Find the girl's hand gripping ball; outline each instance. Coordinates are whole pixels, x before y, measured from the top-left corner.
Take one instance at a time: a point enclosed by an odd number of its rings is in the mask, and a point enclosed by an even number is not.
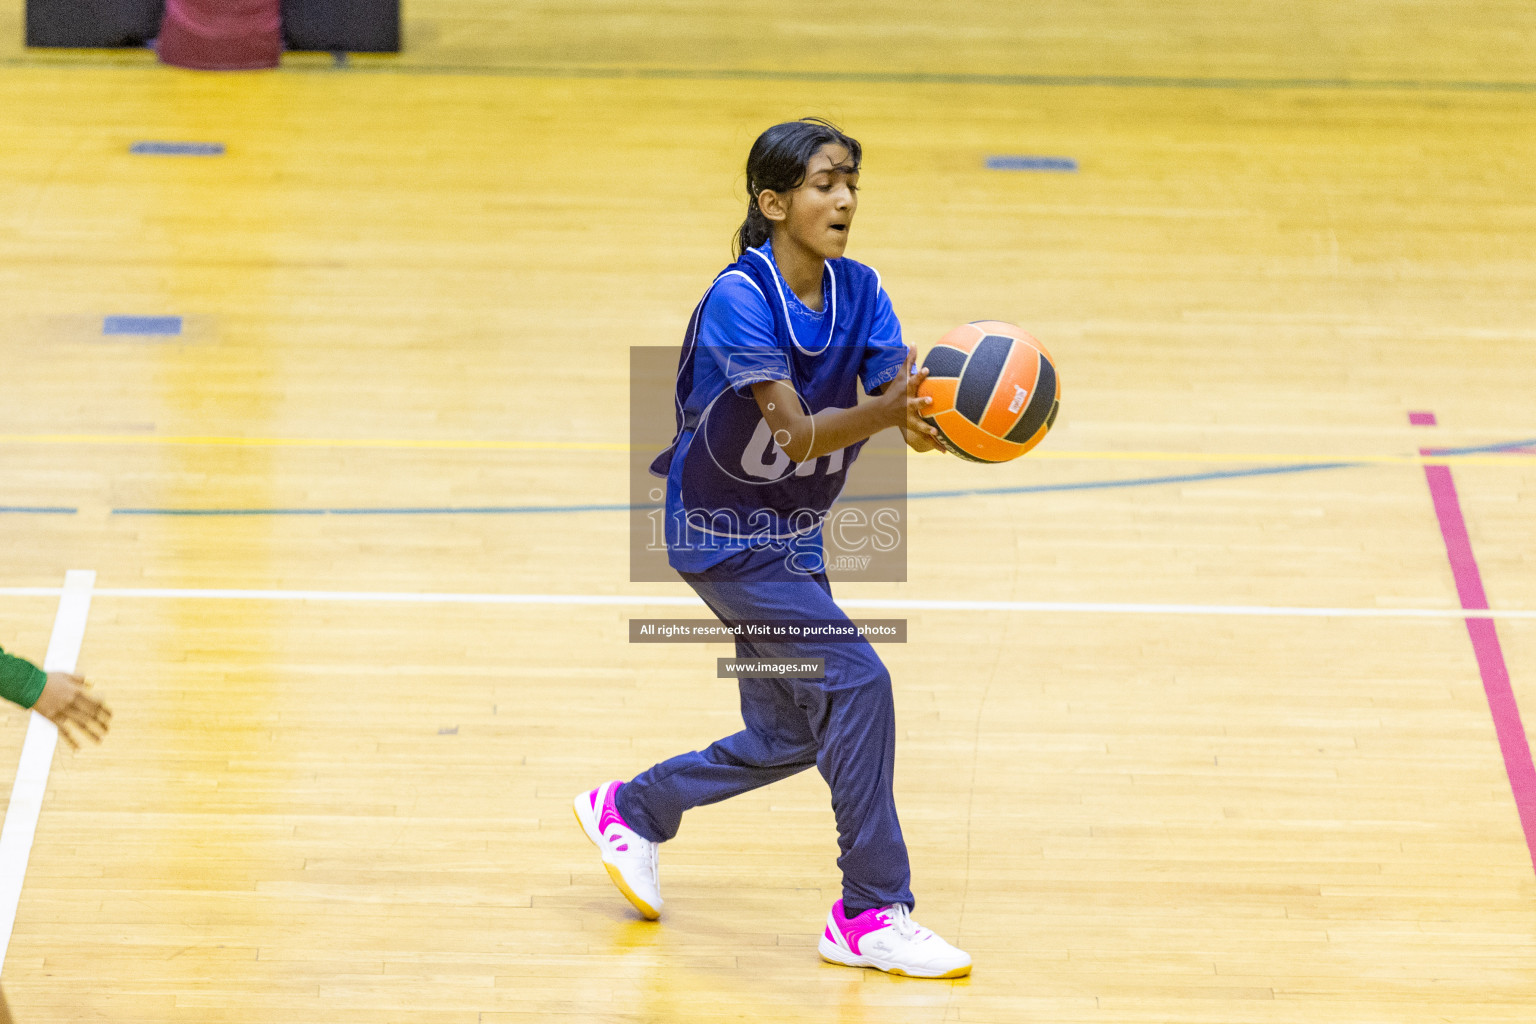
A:
[[[928,355],[917,378],[916,394],[932,401],[921,406],[924,420],[937,429],[939,441],[950,451],[970,461],[997,463],[1015,459],[1039,444],[1054,423],[1058,412],[1061,387],[1052,359],[1043,345],[1015,324],[996,321],[980,321],[958,327],[944,336]]]

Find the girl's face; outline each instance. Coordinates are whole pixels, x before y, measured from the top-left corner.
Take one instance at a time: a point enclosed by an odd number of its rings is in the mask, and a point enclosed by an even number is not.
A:
[[[857,191],[859,174],[846,147],[834,143],[823,146],[814,153],[807,165],[805,180],[792,191],[780,193],[765,190],[759,193],[759,207],[778,233],[783,232],[790,241],[824,259],[835,259],[843,255],[858,202]]]

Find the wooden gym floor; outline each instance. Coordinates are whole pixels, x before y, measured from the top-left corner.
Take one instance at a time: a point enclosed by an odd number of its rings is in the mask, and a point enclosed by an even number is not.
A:
[[[1536,1002],[1536,876],[1516,802],[1531,795],[1471,644],[1419,447],[1504,447],[1446,458],[1519,708],[1536,715],[1536,178],[1536,18],[1527,4],[1388,2],[981,5],[779,5],[757,25],[733,4],[517,5],[425,0],[406,6],[408,53],[394,59],[295,54],[280,73],[217,76],[158,69],[142,54],[24,52],[16,0],[3,0],[0,24],[0,503],[0,633],[0,645],[41,657],[66,569],[98,574],[80,664],[117,711],[104,746],[55,758],[2,980],[18,1021],[327,1021],[1365,1022],[1527,1021]],[[913,457],[910,583],[842,587],[845,598],[904,601],[912,642],[883,648],[899,695],[898,793],[922,921],[974,953],[972,979],[923,983],[822,965],[813,946],[838,886],[826,790],[814,773],[691,815],[663,856],[666,920],[638,922],[569,818],[573,793],[736,728],[734,689],[712,677],[720,647],[628,645],[628,617],[688,613],[683,585],[628,583],[625,514],[596,507],[626,501],[627,349],[675,343],[743,212],[741,162],[758,129],[807,112],[834,116],[866,143],[864,195],[850,254],[879,268],[913,344],[982,316],[1022,322],[1055,352],[1066,389],[1059,426],[1037,454],[999,468]],[[182,316],[175,337],[104,335],[110,315]],[[222,142],[221,157],[132,156],[141,140]],[[995,154],[1072,158],[1072,173],[988,171]],[[16,764],[26,717],[12,708],[0,728],[0,766]],[[992,601],[978,611],[915,604]]]

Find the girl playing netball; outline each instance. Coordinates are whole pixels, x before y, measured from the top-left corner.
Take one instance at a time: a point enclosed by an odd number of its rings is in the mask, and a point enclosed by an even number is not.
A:
[[[665,476],[668,561],[723,622],[849,621],[832,599],[822,560],[821,525],[864,441],[885,428],[898,426],[916,451],[942,450],[936,431],[921,418],[913,353],[902,343],[899,325],[876,272],[843,256],[856,207],[861,145],[827,122],[811,118],[771,127],[755,141],[747,161],[748,215],[738,234],[738,259],[715,279],[692,316],[679,365],[676,401],[679,433],[651,470]],[[697,751],[670,758],[626,782],[610,782],[575,798],[575,813],[617,886],[645,918],[659,918],[658,849],[676,834],[685,810],[725,799],[816,766],[830,787],[839,838],[843,894],[830,910],[818,950],[830,962],[923,977],[957,977],[970,972],[971,957],[911,920],[910,870],[893,797],[895,725],[890,676],[868,642],[737,640],[738,658],[824,659],[824,679],[742,678],[739,683],[744,730]],[[874,400],[857,402],[858,382]]]

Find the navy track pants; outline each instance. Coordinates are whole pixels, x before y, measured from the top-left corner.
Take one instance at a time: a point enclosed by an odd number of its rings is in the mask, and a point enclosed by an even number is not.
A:
[[[897,903],[913,906],[909,863],[893,796],[895,719],[890,675],[868,641],[838,642],[812,639],[792,643],[737,639],[739,658],[820,658],[825,660],[825,679],[742,678],[738,681],[744,729],[699,751],[681,754],[653,766],[624,785],[616,799],[619,813],[641,836],[658,843],[675,837],[686,809],[714,803],[816,766],[829,785],[838,834],[845,906],[860,909]],[[747,620],[849,620],[834,601],[825,574],[808,577],[784,566],[784,553],[759,550],[740,553],[700,573],[681,574],[726,625]]]

